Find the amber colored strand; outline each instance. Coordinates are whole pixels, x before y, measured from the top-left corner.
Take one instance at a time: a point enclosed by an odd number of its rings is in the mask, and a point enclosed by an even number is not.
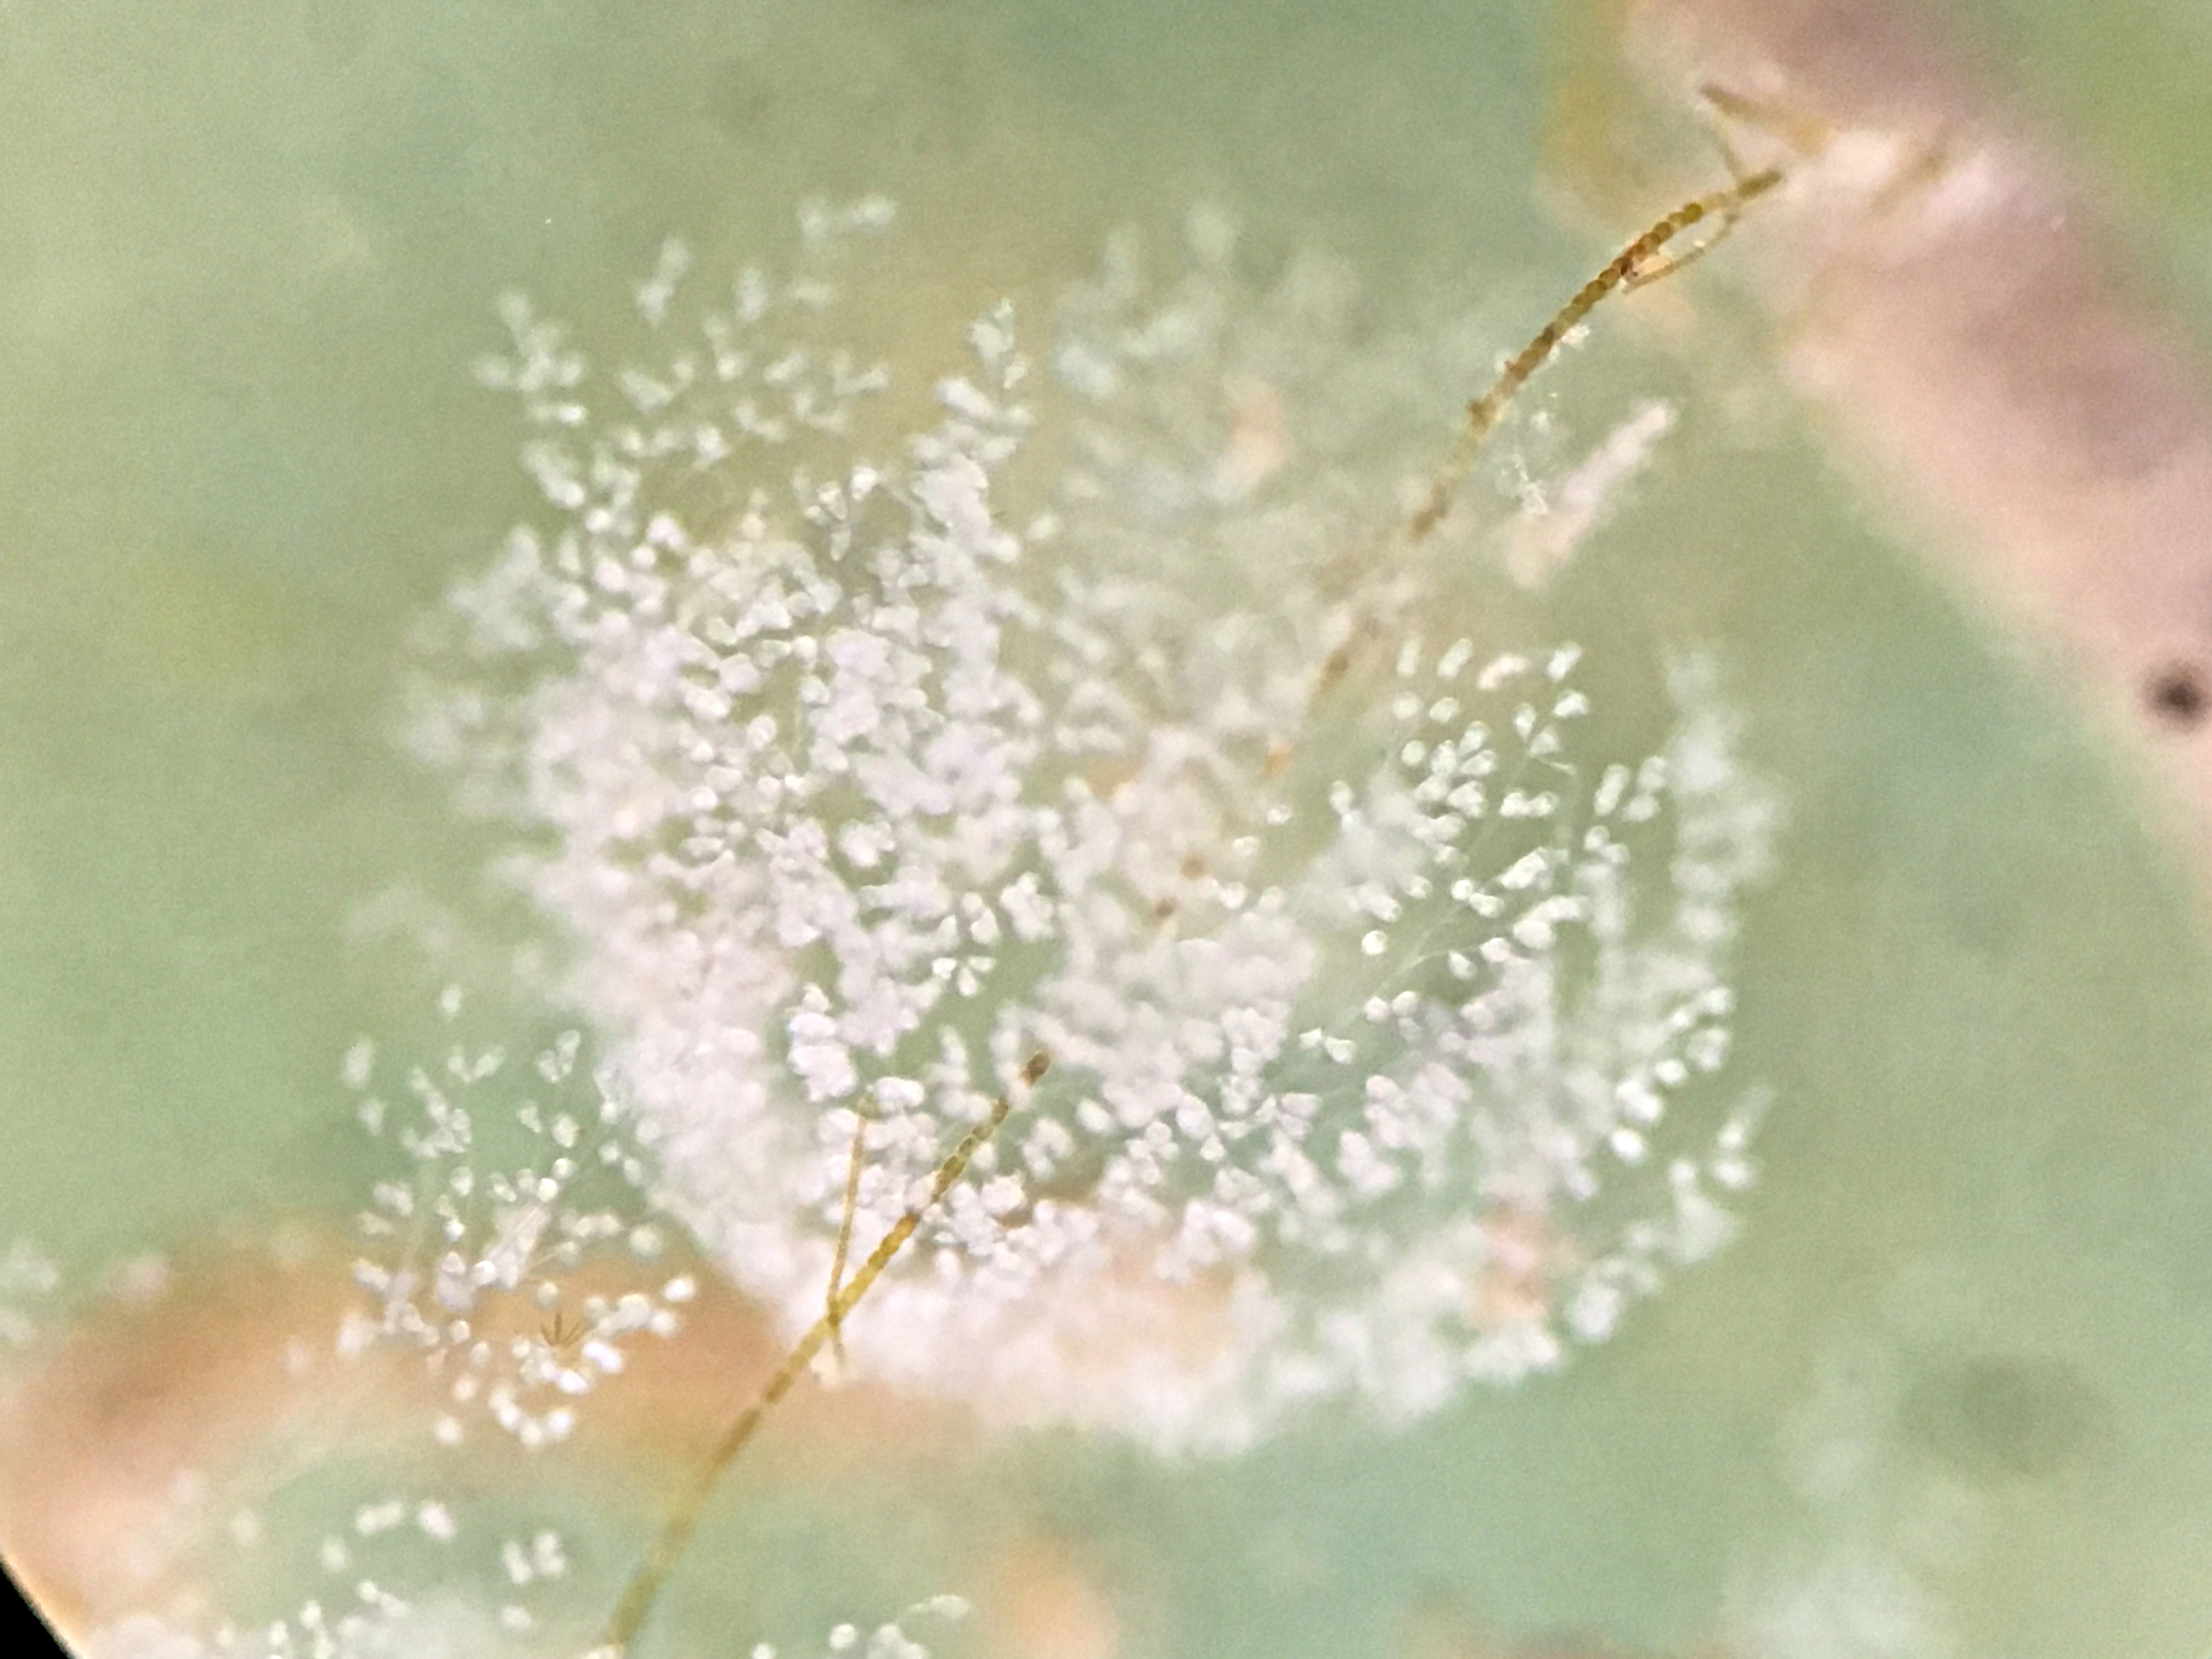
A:
[[[1503,368],[1492,386],[1468,404],[1467,420],[1455,447],[1435,479],[1427,501],[1407,524],[1407,540],[1418,543],[1431,534],[1448,513],[1452,497],[1472,468],[1485,441],[1524,383],[1551,358],[1565,336],[1609,295],[1626,285],[1663,275],[1673,265],[1650,269],[1665,246],[1675,237],[1710,217],[1721,218],[1724,233],[1745,204],[1779,185],[1783,176],[1779,168],[1769,167],[1746,175],[1727,187],[1684,203],[1650,226],[1595,273]],[[1705,250],[1702,246],[1682,258],[1686,259]]]
[[[857,1114],[852,1142],[839,1231],[836,1240],[826,1296],[826,1312],[831,1322],[830,1341],[833,1354],[842,1367],[846,1361],[842,1334],[842,1316],[837,1310],[837,1303],[850,1243],[864,1162],[864,1139],[866,1114]]]
[[[668,1577],[690,1543],[709,1500],[726,1471],[747,1445],[767,1413],[787,1395],[823,1346],[904,1247],[923,1219],[963,1176],[976,1152],[996,1134],[1012,1109],[1012,1092],[1000,1096],[985,1119],[970,1128],[936,1170],[927,1198],[904,1212],[834,1297],[825,1312],[794,1344],[750,1404],[736,1418],[670,1512],[643,1564],[632,1577],[600,1638],[599,1649],[623,1654],[648,1616]],[[1042,1052],[1031,1057],[1021,1075],[1025,1087],[1042,1079],[1050,1061]]]

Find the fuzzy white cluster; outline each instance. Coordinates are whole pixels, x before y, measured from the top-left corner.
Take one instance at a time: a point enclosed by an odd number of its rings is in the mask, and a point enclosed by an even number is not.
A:
[[[939,386],[942,418],[889,452],[847,453],[884,373],[788,340],[784,319],[819,325],[825,284],[748,275],[657,369],[598,383],[560,331],[510,301],[515,353],[483,373],[517,393],[535,430],[526,458],[556,515],[456,594],[457,641],[421,728],[423,746],[526,830],[514,874],[574,944],[568,995],[597,1024],[676,1212],[739,1285],[799,1326],[822,1310],[858,1135],[857,1253],[912,1205],[945,1152],[1042,1051],[1052,1069],[850,1323],[844,1341],[866,1373],[973,1400],[1002,1419],[1102,1423],[1165,1448],[1242,1446],[1301,1402],[1352,1391],[1394,1418],[1432,1409],[1469,1378],[1515,1379],[1612,1330],[1624,1305],[1725,1236],[1717,1192],[1748,1181],[1747,1103],[1721,1097],[1737,895],[1764,862],[1771,811],[1739,768],[1708,671],[1682,667],[1673,736],[1643,756],[1577,752],[1588,706],[1571,647],[1516,655],[1433,627],[1437,586],[1388,553],[1401,485],[1440,436],[1390,408],[1390,387],[1419,346],[1350,347],[1346,284],[1331,266],[1299,261],[1262,295],[1242,283],[1226,228],[1200,218],[1182,285],[1155,301],[1127,248],[1066,300],[1048,385],[1034,386],[1004,307],[972,329],[969,369]],[[641,307],[664,329],[680,259],[666,259]],[[814,237],[885,216],[872,205],[813,220]]]
[[[386,1341],[419,1350],[444,1385],[452,1407],[432,1420],[433,1437],[448,1445],[464,1437],[467,1416],[481,1412],[531,1449],[567,1438],[575,1425],[577,1400],[624,1367],[627,1346],[641,1336],[672,1336],[695,1288],[688,1274],[667,1276],[654,1289],[580,1290],[578,1271],[592,1256],[621,1256],[632,1282],[662,1253],[659,1229],[635,1218],[645,1170],[616,1123],[618,1113],[607,1092],[577,1071],[582,1034],[570,1030],[538,1052],[528,1070],[510,1066],[504,1048],[453,1038],[435,1069],[412,1064],[380,1078],[374,1045],[364,1039],[348,1052],[342,1072],[360,1123],[372,1136],[395,1143],[406,1161],[399,1172],[378,1182],[358,1223],[367,1248],[353,1273],[369,1300],[340,1323],[337,1352],[349,1358]],[[440,1002],[449,1027],[463,1012],[459,988],[448,987]]]

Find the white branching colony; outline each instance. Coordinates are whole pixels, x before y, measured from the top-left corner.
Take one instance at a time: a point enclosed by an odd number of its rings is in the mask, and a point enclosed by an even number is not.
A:
[[[373,1046],[363,1040],[346,1055],[343,1074],[369,1133],[396,1140],[408,1159],[409,1176],[378,1182],[360,1225],[373,1250],[356,1263],[355,1277],[374,1300],[342,1323],[337,1346],[349,1357],[382,1340],[421,1348],[446,1385],[453,1408],[433,1420],[434,1437],[448,1445],[463,1438],[467,1414],[479,1409],[530,1448],[566,1438],[574,1425],[576,1398],[623,1367],[626,1343],[642,1334],[672,1336],[696,1287],[687,1273],[666,1277],[653,1295],[635,1289],[612,1295],[576,1291],[573,1274],[589,1252],[615,1247],[648,1264],[662,1253],[660,1228],[638,1218],[646,1170],[615,1124],[619,1115],[598,1079],[577,1074],[581,1033],[567,1031],[536,1055],[518,1098],[504,1049],[454,1039],[435,1070],[415,1065],[380,1085]],[[501,1301],[518,1301],[526,1313],[520,1329],[497,1330]],[[449,1026],[461,1015],[462,993],[449,986],[441,1007]]]
[[[1301,1401],[1352,1391],[1394,1418],[1432,1409],[1468,1378],[1514,1379],[1611,1330],[1625,1304],[1725,1236],[1717,1191],[1748,1182],[1751,1103],[1712,1079],[1728,1051],[1735,901],[1765,860],[1771,811],[1740,770],[1707,669],[1680,668],[1674,736],[1645,757],[1579,756],[1573,647],[1516,655],[1422,629],[1431,586],[1389,536],[1436,434],[1383,407],[1395,364],[1343,343],[1344,281],[1327,264],[1297,262],[1264,295],[1243,285],[1225,228],[1200,217],[1182,286],[1151,301],[1126,249],[1066,302],[1045,385],[1034,385],[1004,307],[974,327],[968,374],[941,384],[937,422],[863,459],[850,435],[889,377],[812,342],[834,314],[827,282],[747,275],[692,331],[669,322],[684,260],[674,250],[639,296],[647,320],[676,339],[664,367],[596,380],[556,327],[509,301],[515,352],[483,374],[517,393],[534,432],[525,458],[556,515],[461,590],[420,737],[480,805],[524,829],[514,874],[574,944],[565,994],[592,1020],[672,1207],[738,1285],[800,1326],[821,1313],[854,1167],[854,1249],[865,1251],[1036,1053],[1053,1067],[842,1334],[864,1373],[972,1399],[1001,1420],[1081,1419],[1170,1448],[1243,1445]],[[805,218],[817,265],[889,210],[869,203]]]

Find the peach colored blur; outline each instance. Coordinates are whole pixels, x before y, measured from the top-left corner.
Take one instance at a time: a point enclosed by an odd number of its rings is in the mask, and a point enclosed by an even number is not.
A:
[[[176,1267],[167,1286],[148,1297],[114,1297],[55,1337],[0,1397],[0,1553],[58,1630],[78,1636],[137,1612],[191,1624],[210,1612],[212,1569],[241,1547],[230,1528],[286,1479],[332,1455],[427,1443],[426,1426],[446,1402],[418,1353],[391,1346],[341,1358],[335,1343],[342,1316],[361,1301],[343,1250],[301,1235],[278,1249],[262,1244],[214,1249]],[[698,1462],[781,1353],[759,1315],[704,1273],[676,1340],[637,1341],[623,1372],[599,1383],[562,1455],[582,1479],[618,1477],[641,1506]],[[781,1412],[763,1461],[798,1458],[810,1477],[930,1464],[967,1449],[964,1417],[862,1386],[801,1389]],[[531,1457],[487,1420],[471,1428],[471,1468],[495,1480],[501,1462]],[[520,1298],[509,1308],[480,1310],[479,1330],[495,1340],[536,1328],[543,1317]],[[639,1288],[578,1279],[579,1292]]]
[[[1625,0],[1617,16],[1629,58],[1656,98],[1688,108],[1700,83],[1715,82],[1786,113],[1746,146],[1791,168],[1784,192],[1709,266],[1744,273],[1779,325],[1784,373],[1824,413],[1840,447],[1893,486],[1915,539],[2072,675],[2094,709],[2141,737],[2136,748],[2192,811],[2197,847],[2212,851],[2212,377],[2201,347],[2139,293],[2114,253],[2093,184],[2075,174],[2051,142],[2007,115],[1914,0]]]

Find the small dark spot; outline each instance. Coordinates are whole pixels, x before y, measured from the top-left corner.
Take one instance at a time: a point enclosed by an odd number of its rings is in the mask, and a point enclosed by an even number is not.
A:
[[[1203,857],[1195,854],[1186,854],[1181,862],[1180,872],[1183,878],[1194,880],[1205,873],[1206,866]]]
[[[2176,662],[2154,672],[2147,684],[2144,694],[2147,706],[2155,719],[2177,730],[2191,730],[2200,725],[2212,710],[2212,688],[2203,672],[2191,664]]]
[[[1989,1357],[1939,1367],[1917,1377],[1903,1401],[1902,1421],[1907,1437],[1924,1453],[1961,1474],[1987,1482],[2050,1477],[2077,1461],[2100,1437],[2106,1413],[2104,1398],[2070,1369],[2051,1361]]]
[[[732,57],[708,73],[705,114],[729,138],[744,141],[754,136],[769,113],[775,99],[772,81],[745,57]]]
[[[1177,909],[1177,902],[1173,896],[1165,896],[1157,900],[1152,908],[1152,914],[1157,921],[1164,921],[1172,917]]]

